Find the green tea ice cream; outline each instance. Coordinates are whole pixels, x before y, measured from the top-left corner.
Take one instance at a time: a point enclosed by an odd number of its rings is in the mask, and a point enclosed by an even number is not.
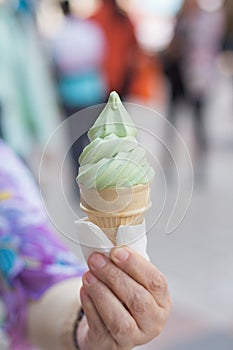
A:
[[[110,238],[114,243],[114,235],[119,225],[136,225],[142,222],[144,217],[144,213],[150,204],[150,185],[154,176],[154,171],[149,164],[146,158],[146,152],[144,148],[139,145],[136,138],[137,130],[131,118],[122,103],[117,93],[112,91],[105,107],[88,133],[90,144],[86,146],[79,158],[80,167],[77,181],[80,188],[81,209],[87,214],[89,220],[100,227],[106,234],[111,236]]]

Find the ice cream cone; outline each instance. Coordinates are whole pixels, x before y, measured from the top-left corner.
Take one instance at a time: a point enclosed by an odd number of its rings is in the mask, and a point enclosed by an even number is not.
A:
[[[119,187],[121,188],[108,188],[98,191],[94,189],[87,189],[80,184],[80,207],[87,215],[89,220],[101,228],[111,241],[115,244],[115,238],[119,225],[136,225],[143,222],[145,212],[150,206],[150,188],[148,184],[144,185],[138,185],[127,188]]]
[[[82,210],[87,214],[89,221],[100,227],[112,242],[116,245],[116,234],[119,226],[124,225],[137,225],[142,223],[145,211],[150,207],[150,185],[154,176],[154,171],[149,164],[146,158],[146,150],[138,144],[136,138],[137,130],[132,120],[116,92],[111,92],[108,102],[93,125],[88,132],[90,143],[84,149],[79,158],[80,167],[77,179],[80,190],[80,205]]]

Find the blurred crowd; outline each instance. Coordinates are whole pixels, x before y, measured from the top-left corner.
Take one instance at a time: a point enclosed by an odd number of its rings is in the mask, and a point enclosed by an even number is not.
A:
[[[181,103],[186,103],[192,109],[194,125],[193,132],[197,147],[202,151],[206,149],[208,142],[205,129],[204,112],[209,89],[215,83],[217,58],[221,57],[221,65],[232,74],[233,28],[233,8],[231,0],[194,0],[178,1],[175,13],[152,13],[150,7],[137,1],[124,2],[115,0],[89,1],[82,5],[75,1],[66,1],[0,0],[0,134],[26,161],[41,148],[61,120],[86,107],[105,102],[110,91],[116,90],[123,100],[134,101],[162,110],[172,124],[176,125],[176,108]],[[161,22],[161,17],[167,25],[164,32],[172,27],[171,33],[161,46],[156,41],[164,35],[158,26],[149,26],[149,22]],[[85,134],[73,148],[73,153],[76,162],[82,147],[88,142]],[[140,28],[142,17],[140,10],[148,20],[148,27],[143,40]],[[146,45],[150,36],[150,46]]]

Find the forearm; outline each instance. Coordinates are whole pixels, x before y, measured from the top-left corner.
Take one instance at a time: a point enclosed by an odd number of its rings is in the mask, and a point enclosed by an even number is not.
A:
[[[35,302],[30,302],[28,309],[28,337],[31,342],[44,350],[75,350],[75,347],[73,337],[73,332],[75,321],[77,318],[81,305],[79,296],[79,292],[81,285],[81,280],[78,278],[72,278],[57,284],[50,288],[41,298],[41,299]]]

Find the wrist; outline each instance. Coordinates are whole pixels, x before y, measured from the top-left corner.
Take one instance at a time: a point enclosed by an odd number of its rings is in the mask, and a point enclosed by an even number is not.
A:
[[[81,279],[73,278],[58,283],[47,290],[38,301],[29,303],[28,312],[27,329],[28,327],[28,337],[31,343],[32,343],[43,349],[70,350],[76,350],[73,339],[73,329],[79,313],[81,305],[77,291],[79,291],[81,286]]]

